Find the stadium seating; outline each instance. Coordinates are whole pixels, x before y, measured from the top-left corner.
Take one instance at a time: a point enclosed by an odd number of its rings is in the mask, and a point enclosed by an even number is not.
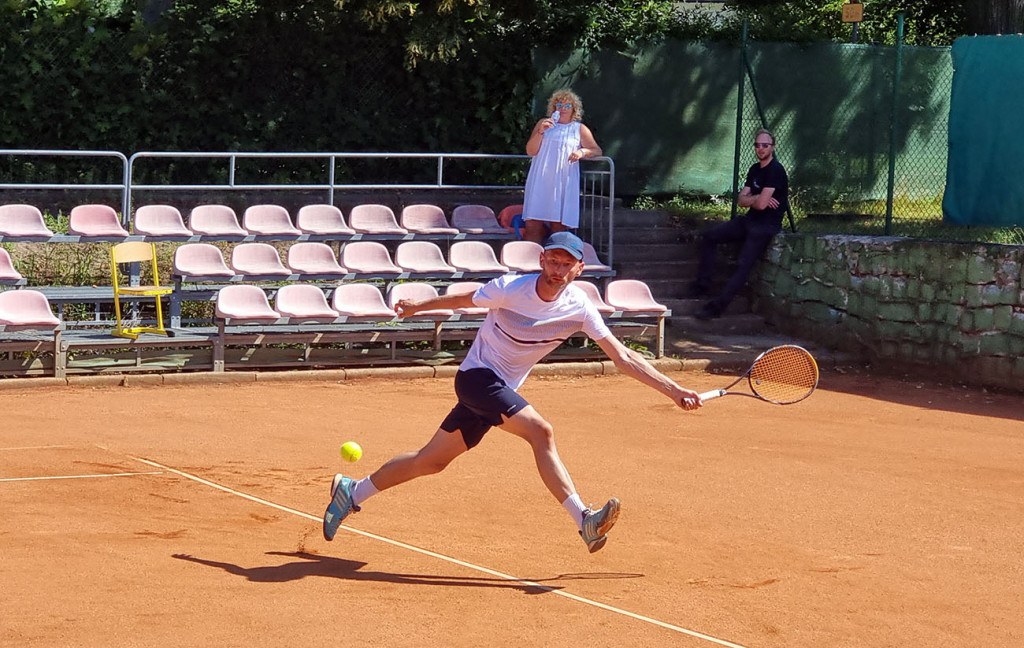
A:
[[[182,277],[209,278],[223,278],[235,276],[235,272],[225,264],[223,256],[219,248],[211,244],[205,243],[190,243],[179,246],[175,251],[172,272],[173,276]]]
[[[249,234],[240,227],[234,210],[225,205],[200,205],[191,210],[189,220],[189,227],[195,234],[209,236],[243,237]]]
[[[347,269],[339,265],[331,247],[327,244],[314,242],[302,242],[293,244],[288,250],[287,257],[287,265],[290,270],[297,274],[324,275],[342,275],[348,273]]]
[[[7,250],[0,248],[0,284],[10,285],[24,282],[24,277],[15,268],[11,257]]]
[[[540,244],[530,241],[507,241],[501,248],[501,263],[513,271],[525,273],[537,272],[541,270],[539,259],[544,250]]]
[[[297,236],[303,233],[292,225],[288,212],[283,206],[268,204],[248,206],[243,215],[243,228],[250,233],[260,235]]]
[[[338,313],[329,306],[326,297],[321,289],[315,285],[294,283],[281,287],[277,292],[275,303],[275,309],[282,317],[309,322],[329,323],[337,319]]]
[[[403,270],[392,262],[387,249],[381,243],[370,241],[358,241],[347,243],[342,249],[340,261],[341,265],[353,272],[369,274],[401,274]]]
[[[458,229],[449,225],[441,208],[435,205],[425,204],[417,204],[404,207],[401,213],[401,221],[400,225],[411,233],[424,234],[455,235],[459,233]]]
[[[478,273],[507,273],[510,268],[499,263],[492,247],[484,241],[457,241],[452,244],[449,253],[449,263],[459,271]]]
[[[605,291],[605,301],[615,309],[630,312],[663,313],[669,310],[666,306],[655,301],[648,286],[643,281],[627,279],[609,281]]]
[[[68,234],[85,237],[108,238],[115,237],[126,238],[131,234],[122,227],[115,210],[107,205],[95,204],[75,206],[71,211],[69,219]]]
[[[584,254],[583,258],[584,264],[584,271],[590,273],[610,273],[612,270],[611,266],[603,263],[599,258],[595,249],[590,243],[584,242]]]
[[[418,273],[448,274],[456,272],[456,268],[448,264],[444,259],[442,251],[436,244],[426,241],[410,241],[401,243],[397,248],[395,255],[395,264],[407,272]]]
[[[53,314],[49,302],[43,293],[33,290],[7,290],[0,293],[0,325],[4,326],[6,330],[35,329],[54,330],[61,326],[61,321]]]
[[[249,285],[235,285],[222,288],[217,292],[215,304],[215,311],[217,319],[230,323],[262,323],[271,322],[281,318],[280,314],[271,307],[264,291],[260,287]]]
[[[231,266],[236,274],[254,276],[288,276],[292,273],[282,264],[277,249],[267,243],[242,243],[233,248],[231,255]]]
[[[586,281],[577,280],[572,283],[581,288],[587,295],[597,308],[598,312],[605,316],[615,312],[615,308],[606,303],[602,297],[599,288],[593,283]]]
[[[484,205],[460,205],[453,210],[452,225],[461,232],[475,234],[498,234],[507,235],[509,231],[499,224],[492,209]]]
[[[379,235],[402,234],[408,234],[408,230],[398,225],[393,211],[388,206],[377,204],[363,204],[353,207],[349,214],[349,226],[357,232],[362,233]]]
[[[363,283],[346,283],[340,285],[335,289],[331,302],[331,307],[341,315],[358,318],[391,319],[395,317],[395,311],[386,304],[380,290],[374,285]]]
[[[190,237],[194,234],[185,225],[180,211],[175,207],[168,205],[147,205],[139,207],[136,211],[133,222],[134,233],[141,235],[162,237],[167,236],[183,236]]]
[[[47,227],[39,209],[31,205],[21,204],[0,205],[0,236],[19,237],[29,238],[34,237],[53,237],[55,233]]]
[[[336,206],[325,204],[303,206],[299,211],[296,218],[296,225],[301,231],[312,234],[325,235],[350,235],[355,234],[355,230],[348,227],[340,210]]]

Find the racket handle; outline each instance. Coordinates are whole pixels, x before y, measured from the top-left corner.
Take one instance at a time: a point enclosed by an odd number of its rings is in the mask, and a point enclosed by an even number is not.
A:
[[[701,402],[705,402],[711,399],[719,397],[726,395],[726,390],[722,389],[718,389],[700,394]]]

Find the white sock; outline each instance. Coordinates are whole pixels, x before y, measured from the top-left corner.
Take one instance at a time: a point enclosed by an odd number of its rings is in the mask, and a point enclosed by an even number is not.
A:
[[[585,513],[586,509],[580,497],[577,493],[573,493],[566,500],[562,502],[562,506],[568,511],[575,521],[579,529],[582,530],[584,513]]]
[[[355,506],[360,506],[364,501],[380,492],[373,483],[368,475],[354,484],[351,488],[352,501]]]

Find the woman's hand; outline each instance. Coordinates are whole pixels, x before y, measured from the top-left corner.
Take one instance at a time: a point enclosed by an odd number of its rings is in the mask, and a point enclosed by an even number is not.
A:
[[[589,156],[589,150],[585,148],[580,148],[573,151],[570,155],[568,159],[569,163],[573,163],[585,158]]]

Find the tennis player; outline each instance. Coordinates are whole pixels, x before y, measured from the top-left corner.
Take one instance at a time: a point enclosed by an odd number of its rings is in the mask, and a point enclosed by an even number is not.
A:
[[[584,331],[610,358],[620,371],[663,393],[686,411],[701,406],[699,393],[684,388],[655,369],[642,356],[624,346],[612,334],[583,290],[570,284],[583,272],[583,241],[570,232],[556,232],[545,240],[538,274],[505,275],[468,294],[448,295],[422,300],[401,300],[395,305],[399,317],[408,317],[425,310],[482,307],[490,309],[454,381],[458,401],[429,442],[421,449],[394,457],[367,477],[357,481],[338,474],[331,485],[331,501],[323,517],[324,538],[332,541],[341,522],[373,495],[407,481],[444,470],[450,462],[478,444],[489,429],[496,426],[530,443],[540,475],[547,488],[570,514],[590,552],[602,549],[619,514],[620,502],[613,497],[597,511],[585,506],[558,454],[551,425],[517,392],[534,365],[574,333]]]

